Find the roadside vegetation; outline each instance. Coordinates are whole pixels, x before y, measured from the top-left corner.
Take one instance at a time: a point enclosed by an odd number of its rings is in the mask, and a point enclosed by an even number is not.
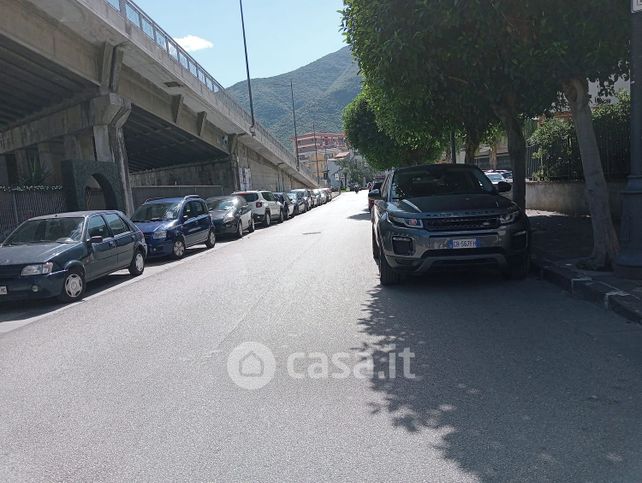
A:
[[[602,95],[613,94],[615,81],[628,75],[629,1],[492,0],[488,2],[408,1],[401,8],[397,0],[345,0],[343,30],[357,60],[365,82],[364,96],[348,107],[345,121],[350,140],[360,151],[364,140],[372,141],[372,132],[379,132],[384,138],[376,143],[375,163],[381,163],[384,154],[388,164],[434,161],[439,156],[433,148],[438,145],[445,146],[451,132],[457,131],[465,146],[469,163],[480,143],[500,124],[507,139],[513,174],[513,199],[521,208],[525,208],[526,138],[523,122],[561,107],[569,111],[575,131],[593,226],[594,251],[586,266],[596,269],[610,268],[619,248],[610,213],[608,190],[594,126],[589,93],[589,82],[598,83]],[[390,153],[405,153],[404,148],[417,155],[388,160]]]

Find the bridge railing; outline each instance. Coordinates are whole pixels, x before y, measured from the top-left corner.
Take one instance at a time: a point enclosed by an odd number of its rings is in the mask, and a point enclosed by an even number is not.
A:
[[[144,33],[162,49],[176,62],[182,66],[184,71],[189,73],[194,77],[211,92],[215,94],[231,112],[243,119],[246,123],[251,125],[252,120],[250,114],[244,109],[228,94],[220,83],[211,75],[166,32],[157,24],[139,7],[132,0],[103,0],[133,25]],[[255,123],[255,132],[274,146],[276,153],[279,157],[288,161],[290,165],[314,179],[307,170],[297,165],[294,154],[279,141],[266,129],[258,123]]]

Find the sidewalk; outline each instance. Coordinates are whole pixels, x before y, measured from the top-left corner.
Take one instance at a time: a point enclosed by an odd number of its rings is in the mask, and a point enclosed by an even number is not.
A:
[[[533,232],[533,259],[536,269],[542,278],[554,283],[569,292],[575,297],[593,302],[622,316],[632,322],[642,323],[642,281],[635,281],[618,278],[611,272],[594,272],[576,268],[576,262],[583,257],[588,257],[592,251],[592,233],[590,217],[573,217],[557,213],[528,210]]]

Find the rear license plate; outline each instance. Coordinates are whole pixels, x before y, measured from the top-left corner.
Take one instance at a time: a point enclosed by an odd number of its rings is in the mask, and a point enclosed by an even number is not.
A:
[[[5,286],[0,286],[0,295],[7,295],[7,287]]]
[[[478,248],[479,244],[478,239],[455,239],[449,241],[449,248],[454,249],[465,249]]]

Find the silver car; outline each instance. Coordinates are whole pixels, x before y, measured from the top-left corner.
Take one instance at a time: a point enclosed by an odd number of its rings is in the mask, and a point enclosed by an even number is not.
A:
[[[498,268],[509,278],[523,278],[528,274],[530,259],[530,232],[528,218],[513,202],[500,194],[511,190],[510,183],[500,182],[495,187],[481,170],[473,166],[438,164],[397,169],[387,176],[380,190],[372,190],[368,196],[375,201],[372,213],[372,241],[373,255],[379,264],[381,285],[398,283],[403,274],[416,274],[439,268],[445,269],[473,265],[490,265]]]

